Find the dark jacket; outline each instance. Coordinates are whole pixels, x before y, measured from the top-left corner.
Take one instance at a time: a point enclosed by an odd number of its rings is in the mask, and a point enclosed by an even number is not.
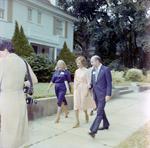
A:
[[[93,91],[94,97],[95,95],[99,98],[104,98],[106,95],[111,96],[112,85],[111,81],[112,83],[112,79],[110,69],[107,67],[102,65],[100,70],[98,74],[97,80],[95,83],[95,72],[96,72],[95,68],[93,68],[91,77],[91,81],[90,86],[91,84],[91,90],[93,87]],[[95,101],[95,97],[94,98]]]

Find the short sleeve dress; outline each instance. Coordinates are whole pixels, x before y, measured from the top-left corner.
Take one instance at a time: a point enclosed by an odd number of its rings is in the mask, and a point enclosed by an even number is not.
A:
[[[80,69],[80,68],[75,71],[74,84],[74,110],[83,109],[83,110],[87,110],[88,108],[92,108],[91,109],[96,107],[95,102],[91,96],[89,91],[87,91],[87,86],[90,82],[91,78],[89,76],[89,72],[87,68],[83,67],[83,68]]]
[[[65,85],[64,81],[68,81],[69,84],[71,81],[71,79],[70,74],[68,70],[64,70],[60,71],[61,70],[56,70],[52,78],[51,82],[55,83],[55,93],[57,97],[58,101],[58,103],[57,103],[60,108],[63,101],[66,106],[67,104],[67,102],[65,98],[66,90],[67,90]]]

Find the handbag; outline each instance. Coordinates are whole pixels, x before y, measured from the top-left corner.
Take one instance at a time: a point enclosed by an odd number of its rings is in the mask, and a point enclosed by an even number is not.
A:
[[[68,81],[64,81],[67,91],[65,91],[69,94],[70,94],[69,85],[68,86]]]

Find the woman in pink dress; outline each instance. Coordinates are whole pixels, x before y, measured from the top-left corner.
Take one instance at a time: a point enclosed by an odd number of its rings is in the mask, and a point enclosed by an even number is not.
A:
[[[79,68],[75,71],[74,84],[74,106],[76,121],[75,125],[72,127],[75,128],[80,125],[79,118],[79,109],[83,109],[84,113],[85,113],[85,117],[86,123],[89,121],[89,117],[87,113],[87,109],[90,108],[91,108],[91,109],[96,107],[95,103],[88,90],[87,91],[87,86],[90,82],[90,79],[88,69],[84,67],[86,64],[86,59],[83,57],[81,56],[76,59],[76,63],[78,67]]]

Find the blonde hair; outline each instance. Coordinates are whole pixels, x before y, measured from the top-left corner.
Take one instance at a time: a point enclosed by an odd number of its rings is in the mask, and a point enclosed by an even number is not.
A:
[[[64,67],[63,70],[67,70],[67,67],[64,61],[63,60],[59,60],[56,65],[55,70],[59,70],[58,67],[58,63],[62,63]]]
[[[84,67],[86,64],[86,59],[82,56],[80,56],[75,60],[76,64],[79,59]]]

